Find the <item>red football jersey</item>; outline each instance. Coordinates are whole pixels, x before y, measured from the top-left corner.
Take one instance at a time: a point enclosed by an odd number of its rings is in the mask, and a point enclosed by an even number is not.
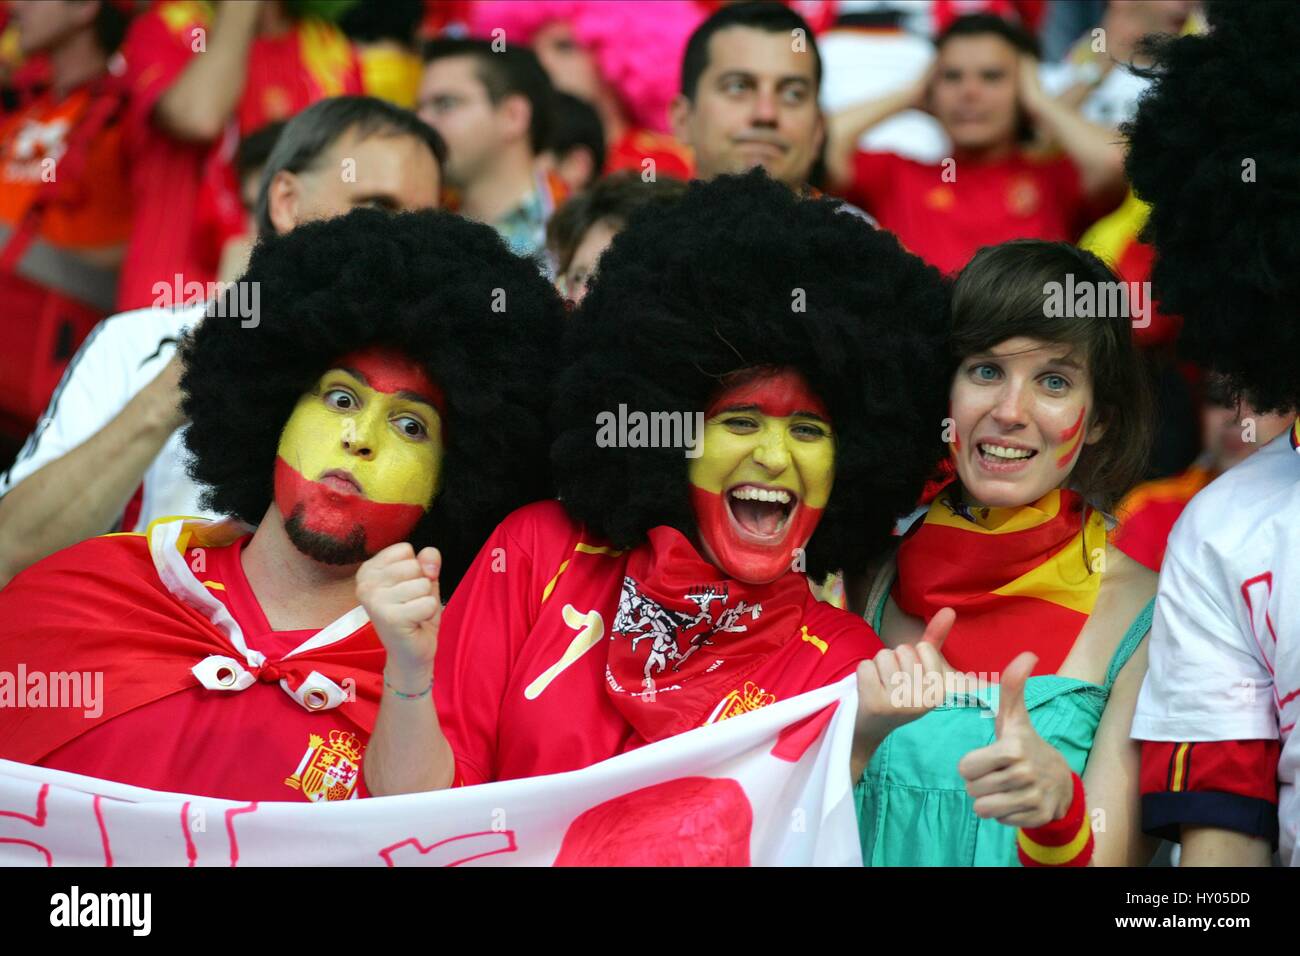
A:
[[[853,182],[845,197],[876,217],[882,227],[895,233],[906,248],[947,274],[960,270],[979,248],[1018,238],[1075,241],[1086,226],[1118,203],[1122,193],[1108,204],[1092,204],[1083,193],[1077,168],[1066,155],[1042,160],[1018,150],[1006,159],[986,164],[960,159],[938,164],[922,163],[893,154],[861,151],[855,155]]]
[[[277,681],[260,680],[238,692],[189,687],[100,722],[38,761],[41,766],[158,790],[248,801],[336,800],[365,796],[360,763],[370,734],[337,709],[309,711],[287,694]],[[239,554],[251,538],[246,536],[230,546],[204,549],[202,570],[194,573],[208,593],[219,599],[239,625],[247,646],[265,654],[271,667],[316,634],[313,630],[272,631],[243,573]],[[359,643],[374,652],[376,663],[382,660],[382,649],[368,624],[340,645]],[[103,690],[103,705],[111,705],[110,695],[121,689],[110,673]],[[196,549],[186,551],[186,565],[196,567]],[[140,610],[151,614],[166,608],[166,604]]]
[[[639,616],[663,610],[634,589],[624,572],[641,549],[660,547],[655,538],[630,552],[617,552],[573,522],[556,501],[528,505],[508,517],[488,540],[447,606],[441,626],[435,669],[434,693],[441,724],[456,757],[456,783],[465,785],[580,769],[647,743],[611,699],[611,648],[629,592],[636,596]],[[793,613],[779,619],[794,622],[786,638],[755,667],[739,668],[735,680],[715,683],[733,662],[726,660],[727,627],[716,628],[701,657],[719,659],[709,670],[710,686],[721,686],[703,724],[721,720],[840,680],[883,647],[863,619],[816,600],[801,576]],[[725,600],[720,607],[703,606],[716,623],[728,613]],[[682,581],[697,569],[673,562],[673,574]],[[716,578],[719,573],[696,556],[701,575]],[[791,609],[770,607],[764,598],[765,615]],[[700,591],[687,583],[683,593]],[[640,653],[654,653],[645,643]],[[661,673],[670,681],[671,667]]]
[[[214,280],[220,241],[235,228],[228,220],[238,208],[230,167],[238,135],[245,135],[270,122],[286,119],[322,97],[362,93],[359,58],[338,27],[315,19],[296,20],[292,30],[280,37],[258,36],[250,46],[243,91],[226,136],[213,143],[184,142],[169,135],[153,121],[156,104],[194,56],[205,49],[212,23],[211,7],[191,0],[162,0],[134,20],[122,48],[129,90],[125,144],[129,154],[130,192],[136,222],[119,281],[118,308],[124,310],[155,305],[154,283],[172,284],[177,273],[185,282]]]

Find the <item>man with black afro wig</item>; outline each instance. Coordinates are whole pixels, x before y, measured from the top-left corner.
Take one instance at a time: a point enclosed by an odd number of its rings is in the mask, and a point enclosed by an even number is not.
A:
[[[919,648],[895,657],[861,618],[815,599],[808,584],[833,570],[860,570],[886,546],[897,516],[911,511],[941,453],[947,293],[939,273],[833,201],[802,199],[758,171],[692,184],[682,198],[638,209],[601,259],[589,294],[567,325],[552,421],[558,436],[550,452],[560,500],[529,505],[509,517],[487,542],[437,626],[386,640],[393,679],[414,690],[436,673],[434,701],[384,700],[367,775],[372,793],[396,793],[566,771],[835,682],[858,671],[862,702],[853,757],[856,774],[887,730],[922,713],[921,707],[896,709],[890,697],[894,672],[934,674],[952,612],[938,614]]]
[[[1294,425],[1251,457],[1230,469],[1193,498],[1173,529],[1162,568],[1149,649],[1149,667],[1138,702],[1131,735],[1143,742],[1141,779],[1143,828],[1150,833],[1182,841],[1182,864],[1267,865],[1279,844],[1283,863],[1300,865],[1300,791],[1300,736],[1293,731],[1300,713],[1300,433]],[[1300,24],[1293,3],[1208,3],[1209,33],[1172,40],[1156,48],[1155,83],[1127,131],[1132,142],[1128,168],[1136,193],[1153,207],[1144,237],[1155,245],[1152,285],[1161,310],[1184,317],[1181,345],[1188,357],[1225,375],[1236,394],[1260,411],[1294,412],[1300,405],[1300,61]],[[1253,441],[1254,422],[1245,418],[1242,433]]]
[[[218,298],[181,349],[191,471],[222,521],[158,519],[146,533],[102,536],[57,553],[19,575],[0,595],[0,662],[23,659],[33,670],[84,670],[105,675],[101,711],[6,709],[0,725],[0,756],[154,789],[239,800],[338,800],[364,795],[360,768],[382,695],[421,696],[384,680],[385,650],[376,629],[393,626],[392,593],[365,581],[415,575],[396,596],[429,614],[437,610],[493,528],[515,508],[551,494],[545,418],[562,303],[533,265],[511,254],[492,228],[441,212],[387,213],[365,208],[261,240],[242,279]]]

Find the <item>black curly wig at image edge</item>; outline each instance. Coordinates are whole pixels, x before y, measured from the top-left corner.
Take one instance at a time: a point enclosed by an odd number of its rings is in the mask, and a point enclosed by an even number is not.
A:
[[[1153,43],[1155,85],[1141,100],[1135,119],[1123,129],[1131,143],[1126,170],[1138,196],[1153,206],[1143,237],[1155,246],[1152,286],[1162,311],[1185,318],[1179,346],[1190,359],[1226,374],[1233,391],[1246,397],[1261,411],[1300,407],[1300,22],[1294,2],[1236,1],[1207,3],[1210,33]]]
[[[551,495],[545,415],[563,305],[533,264],[511,253],[492,228],[443,212],[387,213],[360,208],[339,219],[303,224],[287,235],[260,240],[242,281],[258,291],[256,322],[245,328],[227,294],[228,307],[212,309],[182,346],[184,410],[191,420],[184,442],[193,456],[190,475],[206,487],[204,506],[254,525],[262,520],[273,497],[273,469],[279,438],[296,403],[343,354],[373,346],[391,348],[423,366],[445,396],[446,417],[441,487],[410,541],[417,549],[431,543],[443,552],[442,592],[445,599],[497,523],[516,507]]]
[[[941,436],[950,367],[946,351],[947,289],[938,272],[904,250],[895,238],[824,199],[806,201],[758,171],[692,184],[683,199],[640,209],[606,252],[585,300],[566,326],[564,367],[557,381],[552,466],[562,501],[573,518],[622,548],[636,545],[657,525],[670,525],[690,536],[694,529],[688,486],[688,461],[682,448],[601,448],[596,443],[596,417],[621,405],[644,412],[702,412],[729,373],[757,367],[791,367],[801,372],[828,408],[837,445],[832,495],[807,549],[807,572],[815,581],[836,570],[858,572],[889,542],[895,519],[913,510],[923,485],[944,453]]]

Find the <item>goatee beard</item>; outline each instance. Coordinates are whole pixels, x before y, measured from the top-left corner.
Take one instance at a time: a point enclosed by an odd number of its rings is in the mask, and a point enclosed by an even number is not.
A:
[[[342,538],[309,529],[305,526],[303,505],[299,504],[285,522],[284,527],[289,540],[304,555],[320,563],[332,565],[345,565],[358,564],[373,556],[366,547],[365,532],[361,525],[355,525],[346,538]]]

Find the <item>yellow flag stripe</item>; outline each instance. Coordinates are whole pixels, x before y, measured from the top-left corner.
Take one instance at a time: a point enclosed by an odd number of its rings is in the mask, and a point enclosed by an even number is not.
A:
[[[1060,511],[1060,489],[1053,489],[1047,495],[1030,505],[1014,508],[972,508],[971,513],[977,519],[973,522],[962,516],[952,513],[941,495],[932,503],[925,519],[928,524],[981,534],[1007,534],[1032,529],[1054,519]]]
[[[1101,566],[1093,571],[1090,566],[1104,560],[1106,544],[1106,530],[1105,519],[1099,512],[1092,511],[1083,529],[1063,548],[1025,574],[992,592],[1001,596],[1038,598],[1086,615],[1090,614],[1095,603],[1102,579]]]
[[[610,547],[593,545],[578,541],[574,548],[574,552],[597,555],[618,556],[625,552]],[[544,589],[540,602],[544,604],[551,594],[559,578],[568,567],[572,558],[563,561]]]
[[[1077,857],[1087,844],[1090,834],[1090,819],[1086,811],[1077,835],[1068,844],[1054,847],[1043,846],[1028,838],[1023,830],[1018,830],[1018,842],[1020,847],[1029,858],[1042,866],[1058,866],[1068,863]]]

